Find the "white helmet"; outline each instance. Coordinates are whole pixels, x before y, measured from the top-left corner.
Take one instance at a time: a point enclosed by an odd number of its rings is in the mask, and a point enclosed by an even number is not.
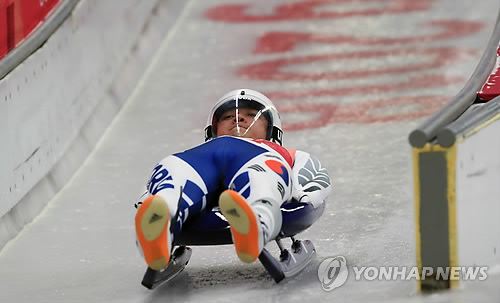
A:
[[[218,120],[222,114],[228,110],[236,108],[252,108],[260,111],[259,112],[256,117],[257,119],[261,114],[268,120],[268,127],[266,137],[265,139],[282,145],[282,138],[283,132],[281,126],[281,122],[278,111],[270,99],[255,90],[247,89],[238,89],[229,92],[219,99],[212,109],[208,118],[205,130],[205,142],[217,136],[217,130],[216,128]]]

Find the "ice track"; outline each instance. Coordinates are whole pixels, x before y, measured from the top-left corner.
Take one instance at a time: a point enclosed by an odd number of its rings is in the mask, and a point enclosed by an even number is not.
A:
[[[130,98],[103,136],[97,147],[77,173],[39,216],[0,252],[0,302],[299,302],[390,301],[395,302],[500,301],[499,273],[466,289],[426,296],[417,294],[415,281],[355,281],[352,274],[343,286],[330,292],[323,291],[317,275],[319,263],[329,256],[345,255],[349,266],[415,266],[415,255],[411,157],[407,134],[426,116],[459,91],[475,67],[491,34],[499,5],[497,0],[468,1],[444,0],[419,1],[416,9],[413,1],[359,1],[348,4],[334,0],[328,5],[298,9],[307,17],[295,18],[283,16],[273,10],[278,6],[302,1],[283,1],[189,0]],[[298,238],[313,240],[318,252],[316,260],[298,277],[276,285],[258,262],[249,266],[239,262],[231,246],[193,247],[193,256],[185,271],[174,281],[151,292],[140,285],[146,266],[136,250],[133,221],[136,201],[156,161],[169,154],[201,143],[207,114],[216,99],[229,90],[242,87],[254,88],[270,96],[281,110],[285,128],[284,142],[287,147],[307,150],[319,157],[331,174],[334,189],[322,219]],[[297,33],[314,34],[288,47],[278,43],[287,37],[284,33],[297,37]],[[251,5],[241,14],[227,12],[220,6],[227,3]],[[403,11],[390,11],[391,3],[402,3]],[[384,13],[360,14],[382,8]],[[328,12],[338,12],[322,18]]]

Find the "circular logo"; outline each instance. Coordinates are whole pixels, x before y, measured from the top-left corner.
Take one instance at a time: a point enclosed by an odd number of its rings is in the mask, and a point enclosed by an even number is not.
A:
[[[347,262],[345,257],[341,256],[327,258],[323,261],[322,261],[318,269],[318,277],[322,285],[323,290],[330,291],[341,286],[346,282],[348,275]]]

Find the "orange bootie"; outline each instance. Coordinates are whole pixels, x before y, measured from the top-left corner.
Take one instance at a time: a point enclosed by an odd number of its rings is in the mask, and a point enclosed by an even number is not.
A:
[[[149,267],[154,270],[160,270],[165,268],[168,264],[170,260],[170,254],[172,247],[172,236],[170,233],[170,215],[168,205],[164,199],[157,195],[153,195],[144,201],[137,212],[135,219],[135,224],[137,239],[142,250],[145,259]]]
[[[219,196],[219,206],[223,214],[229,223],[236,252],[241,261],[248,263],[254,262],[258,257],[264,246],[264,238],[261,224],[258,217],[242,196],[235,191],[231,190],[226,190]]]

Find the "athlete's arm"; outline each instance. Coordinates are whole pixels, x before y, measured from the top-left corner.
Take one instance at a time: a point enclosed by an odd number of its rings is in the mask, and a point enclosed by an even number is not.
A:
[[[297,150],[295,153],[293,169],[292,171],[293,185],[292,197],[301,202],[310,202],[316,207],[324,203],[331,191],[331,182],[327,170],[323,167],[318,159],[308,153]]]

